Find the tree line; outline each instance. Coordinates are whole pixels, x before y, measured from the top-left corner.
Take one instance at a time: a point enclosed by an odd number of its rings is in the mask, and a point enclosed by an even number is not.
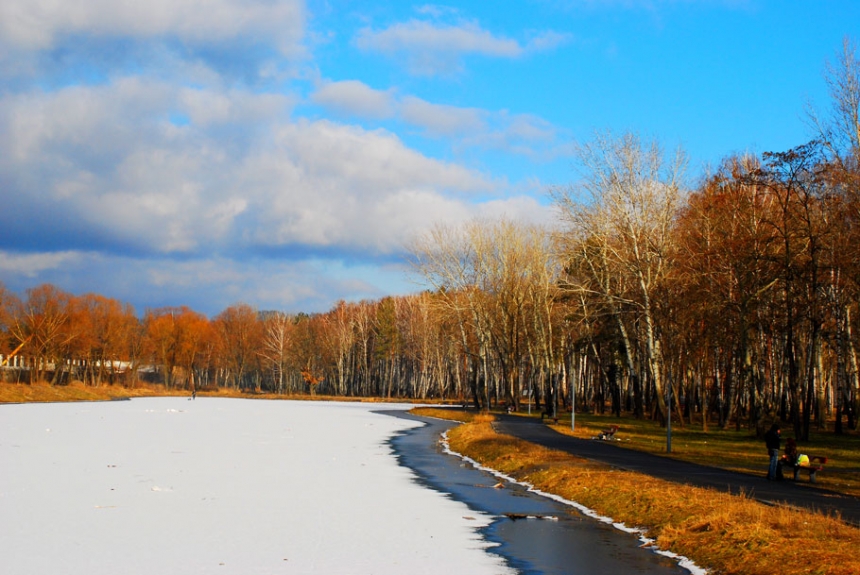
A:
[[[73,296],[49,284],[31,288],[23,298],[1,291],[4,345],[36,360],[15,377],[130,384],[142,376],[179,388],[227,387],[283,393],[314,392],[345,396],[455,399],[483,408],[500,405],[519,410],[524,401],[553,417],[561,409],[626,412],[663,421],[670,416],[687,424],[748,426],[759,431],[776,417],[791,424],[800,440],[835,415],[836,432],[856,428],[860,397],[860,368],[857,360],[860,270],[860,63],[848,38],[836,62],[825,67],[832,105],[824,115],[808,111],[814,139],[787,151],[732,155],[693,185],[688,184],[684,151],[668,155],[657,143],[632,134],[599,133],[577,148],[578,182],[550,193],[560,224],[548,228],[503,219],[432,228],[409,248],[412,267],[429,288],[423,293],[358,302],[340,302],[323,314],[261,312],[244,303],[232,306],[210,319],[185,307],[149,310],[139,319],[129,305],[98,295]]]
[[[5,379],[29,383],[45,381],[58,386],[77,380],[89,385],[133,385],[140,381],[153,381],[171,389],[227,388],[288,394],[316,392],[334,395],[412,398],[463,398],[461,377],[447,365],[452,356],[444,325],[436,323],[435,296],[429,293],[352,303],[342,301],[326,313],[313,314],[260,311],[244,303],[231,306],[211,319],[185,306],[148,309],[141,319],[130,305],[98,294],[73,295],[49,283],[28,289],[22,298],[0,286],[0,322],[2,326]]]

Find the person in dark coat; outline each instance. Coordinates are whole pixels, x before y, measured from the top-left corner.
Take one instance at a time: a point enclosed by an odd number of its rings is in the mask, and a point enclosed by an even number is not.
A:
[[[774,423],[764,437],[770,460],[767,476],[767,480],[777,480],[777,470],[779,458],[780,444],[780,424]]]

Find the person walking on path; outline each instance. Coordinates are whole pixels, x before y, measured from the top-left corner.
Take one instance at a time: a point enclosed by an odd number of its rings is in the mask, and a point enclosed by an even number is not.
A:
[[[769,456],[769,466],[767,476],[767,480],[776,480],[778,467],[780,446],[780,424],[774,423],[764,437]]]

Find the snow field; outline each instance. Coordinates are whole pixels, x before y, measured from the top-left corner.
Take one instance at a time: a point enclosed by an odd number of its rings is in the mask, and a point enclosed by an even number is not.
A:
[[[397,432],[418,424],[371,412],[380,406],[370,404],[219,399],[151,398],[124,402],[6,405],[0,409],[0,572],[20,575],[48,573],[154,575],[178,573],[261,574],[500,574],[511,572],[476,531],[492,519],[414,482],[413,472],[398,466],[386,441]]]

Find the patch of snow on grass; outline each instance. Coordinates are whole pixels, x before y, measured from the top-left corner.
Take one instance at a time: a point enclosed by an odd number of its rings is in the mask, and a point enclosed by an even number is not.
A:
[[[442,438],[442,444],[444,452],[460,458],[476,468],[487,472],[508,483],[519,485],[532,492],[577,509],[584,515],[610,525],[621,531],[637,535],[643,546],[655,553],[677,561],[679,566],[689,571],[693,575],[707,575],[708,571],[699,566],[687,557],[658,548],[655,540],[647,537],[642,529],[631,527],[610,517],[602,515],[591,509],[575,501],[567,499],[555,494],[536,489],[532,484],[518,480],[501,472],[485,466],[469,457],[452,450],[445,431]]]

